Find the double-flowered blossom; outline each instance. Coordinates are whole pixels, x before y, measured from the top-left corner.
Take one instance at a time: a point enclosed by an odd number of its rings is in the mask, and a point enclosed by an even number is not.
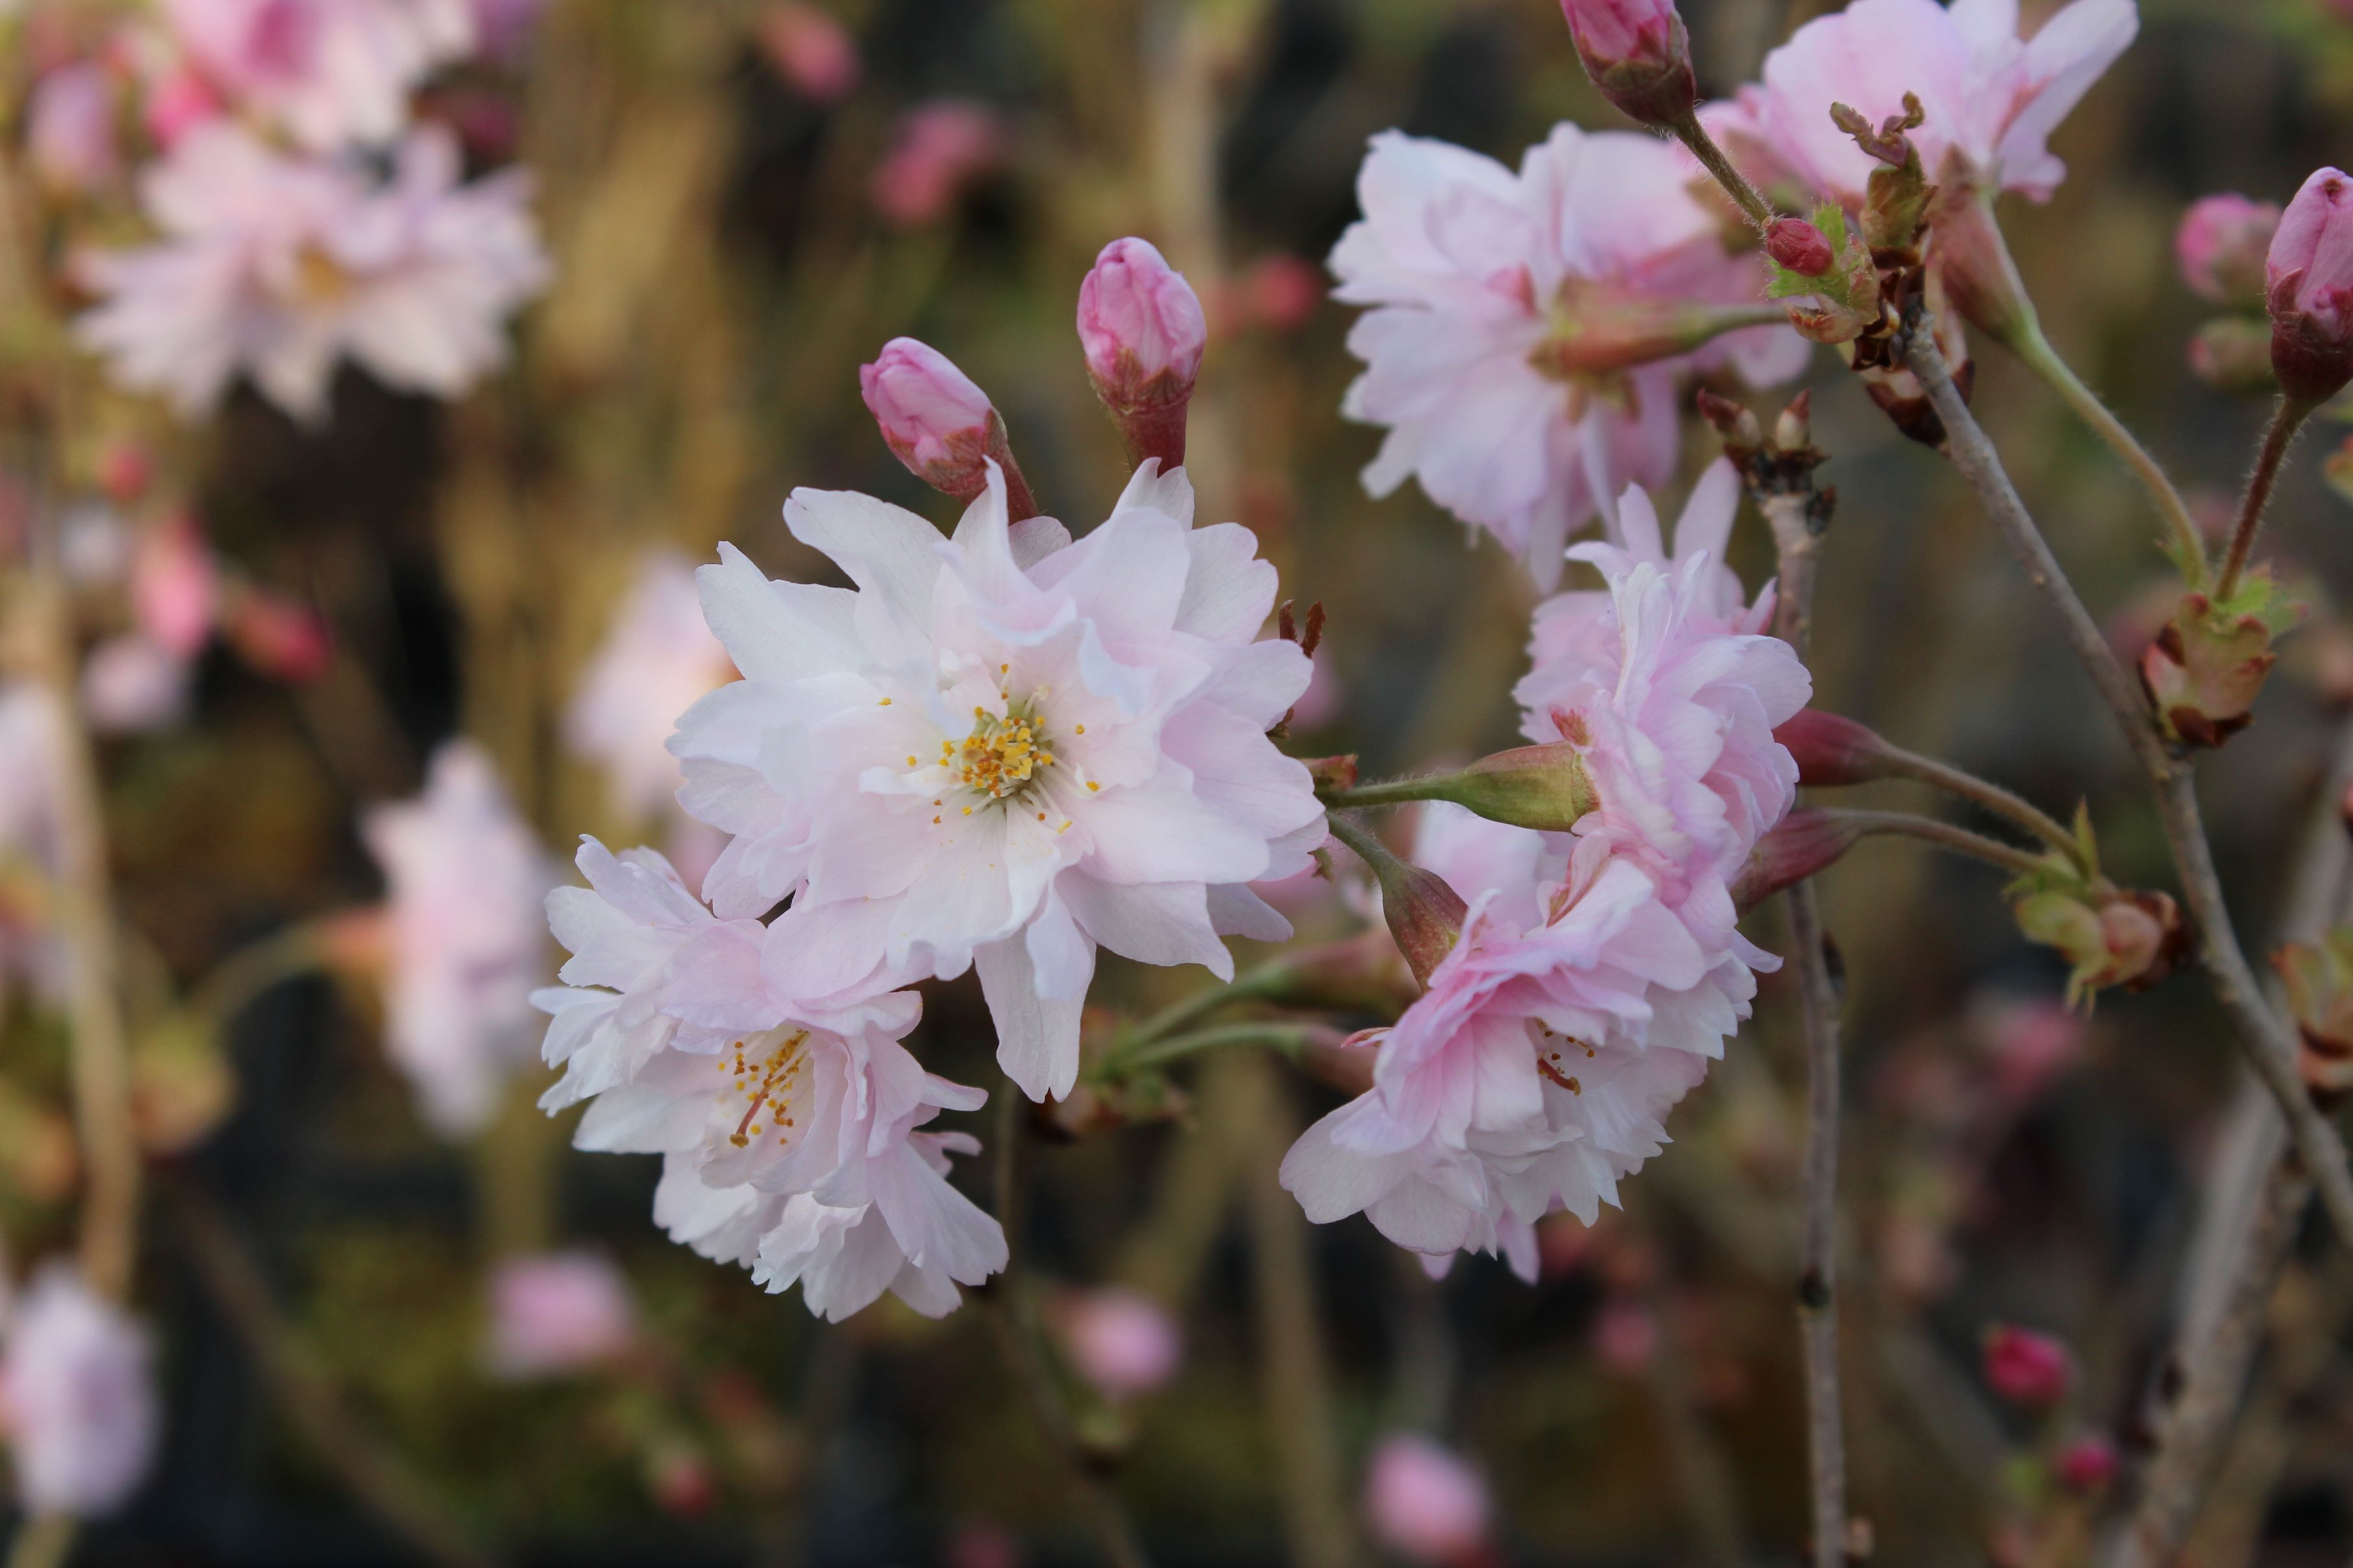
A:
[[[0,1436],[11,1458],[19,1501],[29,1512],[88,1517],[108,1513],[124,1503],[143,1479],[153,1458],[160,1426],[147,1335],[120,1307],[93,1291],[70,1267],[53,1263],[38,1272],[0,1324]]]
[[[575,1140],[584,1149],[664,1155],[654,1217],[678,1240],[715,1259],[747,1266],[773,1290],[801,1283],[810,1310],[839,1320],[889,1290],[934,1317],[955,1307],[958,1284],[977,1285],[1007,1261],[1002,1230],[944,1180],[951,1153],[977,1151],[968,1135],[921,1131],[942,1110],[978,1110],[986,1095],[926,1073],[901,1042],[920,1018],[920,1002],[894,973],[868,968],[845,984],[839,980],[841,935],[823,910],[791,909],[770,923],[713,915],[658,853],[636,849],[617,857],[587,839],[577,858],[590,887],[560,889],[549,898],[550,922],[573,956],[560,973],[566,984],[534,994],[533,1003],[552,1014],[544,1054],[565,1076],[542,1100],[551,1110],[593,1098]]]
[[[1670,146],[1635,132],[1587,132],[1565,124],[1525,156],[1519,172],[1447,143],[1387,132],[1375,138],[1357,183],[1364,216],[1343,237],[1331,256],[1340,301],[1373,307],[1351,330],[1349,347],[1367,366],[1347,393],[1345,414],[1389,430],[1364,480],[1374,495],[1387,495],[1410,476],[1440,504],[1525,557],[1542,588],[1556,583],[1567,537],[1613,504],[1626,484],[1664,482],[1677,453],[1678,377],[1730,362],[1754,383],[1780,381],[1802,369],[1808,346],[1784,326],[1751,326],[1766,281],[1760,259],[1727,247],[1721,212],[1690,189],[1691,170]]]
[[[1926,119],[1906,132],[1927,177],[1957,193],[2012,191],[2046,200],[2064,176],[2064,164],[2046,149],[2048,136],[2135,37],[2138,20],[2135,0],[2073,0],[2021,40],[2018,0],[1856,0],[1842,11],[1809,21],[1767,58],[1761,81],[1709,111],[1709,127],[1738,148],[1761,150],[1775,166],[1756,173],[1793,182],[1811,194],[1859,210],[1876,161],[1831,119],[1833,103],[1846,103],[1873,126],[1905,112],[1906,93],[1917,97]]]
[[[476,0],[164,0],[164,20],[175,43],[216,94],[310,149],[325,151],[353,142],[374,145],[391,142],[407,126],[409,92],[435,68],[471,52],[477,41]]]
[[[217,122],[193,131],[141,177],[141,204],[162,237],[151,246],[85,255],[82,278],[101,301],[76,323],[83,344],[102,354],[120,383],[166,395],[184,416],[205,413],[240,373],[287,412],[306,420],[322,417],[336,363],[348,356],[395,389],[452,396],[506,358],[505,319],[545,284],[549,269],[527,209],[529,177],[512,169],[462,185],[459,144],[443,128],[417,128],[397,145],[389,179],[380,184],[351,160],[302,159],[278,152],[236,123]]]
[[[1565,595],[1540,611],[1534,669],[1518,689],[1531,739],[1571,744],[1598,800],[1569,835],[1541,835],[1428,805],[1416,859],[1445,879],[1469,908],[1460,938],[1429,976],[1427,991],[1379,1040],[1374,1089],[1313,1127],[1286,1159],[1282,1180],[1318,1222],[1362,1210],[1392,1240],[1437,1259],[1461,1249],[1499,1251],[1533,1279],[1535,1221],[1562,1207],[1587,1220],[1665,1140],[1662,1120],[1748,1013],[1757,973],[1778,963],[1738,934],[1730,887],[1758,839],[1788,812],[1798,768],[1771,731],[1805,705],[1810,682],[1788,645],[1761,634],[1770,597],[1748,604],[1736,579],[1715,562],[1738,500],[1728,465],[1710,472],[1685,511],[1671,557],[1647,496],[1630,488],[1620,510],[1627,548],[1589,544],[1573,552],[1602,570],[1606,591]]]
[[[533,1019],[527,996],[543,969],[545,944],[540,905],[555,878],[529,827],[514,810],[489,758],[470,742],[451,742],[434,755],[425,793],[417,800],[375,807],[363,822],[364,838],[387,879],[390,969],[385,1036],[387,1054],[415,1085],[426,1121],[445,1137],[478,1131],[495,1111],[501,1089],[514,1069],[528,1060]]]
[[[881,968],[945,978],[976,968],[999,1034],[999,1063],[1030,1097],[1068,1094],[1077,1077],[1079,1017],[1099,946],[1147,963],[1200,963],[1230,977],[1222,933],[1280,940],[1289,925],[1246,886],[1301,871],[1324,831],[1307,771],[1266,738],[1307,685],[1311,664],[1294,643],[1259,637],[1277,587],[1250,531],[1232,523],[1195,529],[1190,484],[1145,463],[1104,523],[1076,542],[1050,518],[1011,522],[996,473],[948,540],[918,516],[855,493],[796,491],[785,514],[795,537],[835,560],[856,585],[852,591],[769,580],[732,547],[701,574],[707,619],[745,679],[712,693],[686,714],[672,747],[685,762],[687,811],[733,836],[704,884],[721,916],[756,917],[786,899],[822,918],[838,986]]]

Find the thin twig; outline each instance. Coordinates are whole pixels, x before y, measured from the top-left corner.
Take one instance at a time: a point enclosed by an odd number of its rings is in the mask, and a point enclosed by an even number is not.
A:
[[[987,1318],[1009,1373],[1020,1387],[1082,1506],[1107,1561],[1116,1568],[1148,1568],[1149,1560],[1122,1502],[1082,1447],[1045,1355],[1027,1281],[1023,1219],[1027,1213],[1030,1176],[1026,1104],[1018,1088],[1008,1080],[1000,1084],[994,1187],[997,1218],[1006,1234],[1009,1257],[1004,1271],[982,1294]]]
[[[2171,538],[2171,552],[2192,589],[2204,586],[2206,567],[2205,542],[2183,499],[2159,465],[2122,422],[2058,354],[2037,328],[2030,327],[2027,337],[2014,345],[2026,363],[2127,463],[2156,503]]]
[[[1836,809],[1832,814],[1838,820],[1857,826],[1864,835],[1906,837],[1931,843],[1957,854],[2022,874],[2032,875],[2046,869],[2047,860],[2034,853],[1936,818],[1902,812]]]
[[[222,1215],[195,1190],[183,1186],[176,1194],[180,1237],[211,1300],[234,1329],[287,1420],[359,1500],[426,1556],[445,1568],[492,1568],[502,1560],[481,1545],[426,1482],[363,1426],[327,1376],[309,1359],[275,1307],[267,1284]]]
[[[2073,834],[2063,824],[2007,788],[1936,759],[1890,745],[1879,760],[1897,774],[1926,784],[1981,806],[2026,828],[2080,865],[2084,850]]]
[[[1148,1068],[1161,1068],[1190,1055],[1238,1047],[1260,1046],[1291,1056],[1320,1038],[1337,1043],[1337,1032],[1314,1025],[1249,1022],[1210,1027],[1142,1045],[1108,1058],[1100,1076],[1109,1081]]]
[[[2243,496],[2215,589],[2216,600],[2228,600],[2233,594],[2246,564],[2284,456],[2313,405],[2282,395],[2267,426],[2255,466]]]
[[[2191,919],[2198,928],[2200,958],[2247,1060],[2282,1109],[2297,1150],[2339,1235],[2353,1243],[2353,1177],[2338,1131],[2307,1095],[2297,1068],[2297,1046],[2264,1002],[2232,928],[2196,800],[2194,775],[2189,764],[2168,753],[2139,692],[2114,655],[2020,500],[1994,447],[1956,389],[1925,310],[1908,335],[1907,358],[1947,432],[1947,450],[2035,585],[2059,616],[2063,633],[2092,679],[2151,784]]]
[[[1788,909],[1801,1003],[1808,1075],[1808,1125],[1804,1157],[1798,1312],[1804,1356],[1808,1416],[1812,1561],[1816,1568],[1840,1568],[1844,1562],[1848,1521],[1837,1287],[1837,1191],[1841,1110],[1841,1006],[1814,884],[1810,879],[1788,889]],[[1820,546],[1827,513],[1800,493],[1759,493],[1757,499],[1775,537],[1780,589],[1776,627],[1803,660],[1809,652]]]
[[[2254,1355],[2263,1337],[2269,1304],[2313,1189],[2295,1159],[2284,1157],[2273,1167],[2248,1237],[2243,1264],[2220,1317],[2204,1341],[2187,1354],[2177,1352],[2166,1373],[2179,1388],[2160,1423],[2157,1456],[2149,1467],[2133,1518],[2103,1555],[2104,1568],[2167,1568],[2175,1561],[2227,1448]]]

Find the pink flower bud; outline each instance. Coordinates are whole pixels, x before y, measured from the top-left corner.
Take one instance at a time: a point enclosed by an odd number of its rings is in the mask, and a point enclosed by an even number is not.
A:
[[[1064,1345],[1075,1369],[1084,1380],[1112,1400],[1124,1400],[1148,1393],[1166,1383],[1178,1368],[1183,1355],[1182,1332],[1167,1310],[1151,1297],[1134,1289],[1113,1288],[1081,1292],[1065,1306],[1060,1326]]]
[[[1079,288],[1077,326],[1092,386],[1126,439],[1132,464],[1157,457],[1164,470],[1180,466],[1184,460],[1186,409],[1194,388],[1207,339],[1206,320],[1198,295],[1151,244],[1130,237],[1106,245]]]
[[[1775,894],[1827,868],[1855,845],[1862,836],[1862,820],[1848,813],[1810,807],[1795,808],[1757,843],[1731,890],[1736,907],[1746,911]]]
[[[269,678],[292,684],[306,684],[322,676],[332,654],[332,640],[324,621],[310,608],[255,589],[237,594],[226,611],[224,631],[227,639],[248,666]]]
[[[1765,248],[1772,259],[1789,271],[1814,279],[1827,274],[1835,263],[1836,256],[1827,237],[1814,225],[1800,218],[1784,216],[1773,219],[1765,231]]]
[[[2073,1358],[2063,1344],[2053,1337],[2010,1324],[1995,1324],[1986,1331],[1981,1348],[1981,1371],[1987,1384],[2001,1399],[2026,1408],[2047,1409],[2057,1405],[2068,1393],[2074,1376]]]
[[[838,103],[855,90],[863,73],[858,46],[847,29],[829,13],[803,0],[790,0],[771,9],[758,25],[758,40],[766,58],[782,79],[802,97],[821,107]]]
[[[2181,277],[2193,292],[2218,304],[2244,309],[2257,308],[2264,299],[2267,251],[2281,219],[2281,210],[2275,204],[2257,202],[2236,193],[2203,196],[2186,211],[2176,232],[2175,248]]]
[[[137,500],[146,490],[153,477],[153,464],[143,446],[130,440],[117,440],[107,445],[97,460],[95,478],[99,489],[111,500],[126,504]]]
[[[1491,1508],[1487,1488],[1477,1473],[1458,1456],[1429,1439],[1416,1435],[1396,1435],[1383,1441],[1367,1467],[1364,1507],[1372,1535],[1385,1547],[1419,1563],[1442,1564],[1461,1562],[1479,1552],[1488,1537]]]
[[[1426,987],[1437,967],[1459,940],[1469,910],[1464,900],[1445,879],[1433,871],[1405,862],[1367,833],[1348,832],[1343,839],[1366,863],[1379,885],[1383,917],[1398,947],[1419,981]]]
[[[1009,502],[1016,519],[1036,513],[1011,455],[1003,422],[986,394],[941,353],[916,340],[902,337],[888,342],[875,362],[860,368],[860,393],[892,450],[911,471],[937,490],[968,503],[987,488],[985,459],[994,459],[1005,471]]]
[[[870,195],[881,216],[898,227],[915,227],[935,223],[947,216],[967,189],[1002,159],[1004,136],[997,116],[984,105],[965,100],[941,99],[915,107],[901,121],[890,150],[873,172]]]
[[[1685,28],[1672,0],[1563,0],[1563,12],[1582,62],[1604,98],[1631,118],[1652,128],[1670,130],[1691,120],[1697,94]]]
[[[1247,317],[1254,324],[1274,333],[1288,333],[1304,326],[1323,302],[1327,284],[1324,271],[1314,262],[1293,253],[1279,252],[1261,258],[1250,267],[1243,279],[1241,291]]]
[[[575,1250],[509,1259],[497,1266],[491,1282],[491,1323],[485,1354],[490,1370],[500,1378],[515,1381],[565,1374],[616,1358],[629,1347],[637,1333],[636,1310],[618,1269],[599,1252]]]
[[[2093,1495],[2105,1489],[2115,1479],[2121,1465],[2116,1447],[2104,1436],[2089,1432],[2070,1441],[2058,1456],[2055,1469],[2061,1486],[2077,1495]]]
[[[2273,364],[2284,393],[2292,400],[2311,404],[2326,401],[2353,378],[2353,180],[2334,167],[2319,170],[2306,180],[2283,215],[2266,258],[2266,304],[2274,324]]]
[[[219,117],[225,111],[218,97],[198,71],[184,66],[170,72],[150,89],[142,117],[151,138],[167,152],[190,132]]]
[[[117,89],[105,68],[88,62],[75,62],[45,73],[35,86],[27,110],[26,154],[34,173],[52,189],[73,195],[90,194],[110,184],[119,174],[121,167],[116,132]]]
[[[133,563],[131,593],[134,613],[142,631],[153,641],[181,658],[195,655],[207,642],[220,597],[218,571],[196,521],[185,513],[175,513],[149,531],[141,540]]]
[[[2191,339],[2188,356],[2192,374],[2212,389],[2228,394],[2257,393],[2270,388],[2275,384],[2271,356],[2271,331],[2261,319],[2232,315],[2215,318],[2202,324]]]
[[[1659,1350],[1662,1335],[1656,1313],[1641,1300],[1620,1293],[1604,1301],[1591,1326],[1592,1343],[1597,1357],[1604,1367],[1620,1375],[1633,1375],[1649,1367]]]
[[[1809,787],[1831,787],[1855,784],[1888,777],[1894,772],[1885,764],[1894,749],[1874,731],[1849,718],[1810,707],[1782,724],[1775,732],[1775,740],[1789,751],[1799,770],[1799,784]]]

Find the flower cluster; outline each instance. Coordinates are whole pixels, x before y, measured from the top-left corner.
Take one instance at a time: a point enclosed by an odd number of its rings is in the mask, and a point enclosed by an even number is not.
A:
[[[148,161],[136,176],[136,207],[157,237],[147,245],[81,252],[78,281],[100,301],[79,320],[78,334],[124,386],[163,395],[184,417],[205,414],[240,374],[287,412],[309,422],[325,417],[333,370],[346,358],[398,390],[453,396],[505,358],[504,320],[546,284],[549,269],[528,212],[529,179],[512,169],[467,184],[454,131],[412,121],[412,93],[435,70],[474,53],[481,41],[475,0],[169,0],[152,22],[126,23],[107,58],[139,101]],[[53,184],[92,201],[104,196],[129,159],[113,140],[113,79],[92,63],[68,63],[44,82],[35,147]]]
[[[1387,1237],[1442,1267],[1457,1250],[1501,1252],[1525,1279],[1536,1273],[1535,1222],[1563,1208],[1591,1223],[1618,1184],[1664,1144],[1663,1115],[1697,1082],[1750,1007],[1756,974],[1778,963],[1737,933],[1731,886],[1758,839],[1789,810],[1798,768],[1771,731],[1805,705],[1811,685],[1788,645],[1761,634],[1770,597],[1748,605],[1736,579],[1715,563],[1739,497],[1729,464],[1719,464],[1694,495],[1670,556],[1647,495],[1630,488],[1619,508],[1626,548],[1588,544],[1571,552],[1601,569],[1606,589],[1564,595],[1538,610],[1533,669],[1517,689],[1531,739],[1569,744],[1598,801],[1566,836],[1500,825],[1440,804],[1425,806],[1415,859],[1445,879],[1468,909],[1458,937],[1395,1027],[1375,1033],[1374,1089],[1312,1127],[1285,1159],[1282,1180],[1317,1222],[1363,1211]]]

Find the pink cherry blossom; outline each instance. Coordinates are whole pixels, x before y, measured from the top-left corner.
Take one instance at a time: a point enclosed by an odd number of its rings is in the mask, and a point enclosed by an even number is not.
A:
[[[839,103],[857,89],[863,70],[858,46],[847,28],[828,12],[807,0],[786,0],[768,10],[758,25],[758,37],[765,56],[786,83],[809,101],[823,106]]]
[[[92,1291],[69,1265],[52,1264],[39,1272],[8,1312],[0,1350],[0,1436],[11,1454],[19,1500],[28,1511],[89,1517],[111,1513],[127,1501],[148,1472],[161,1428],[147,1335],[121,1308]]]
[[[674,721],[693,701],[734,674],[726,655],[703,622],[692,563],[675,552],[661,551],[641,558],[603,642],[585,668],[565,719],[565,741],[576,754],[597,761],[606,771],[616,806],[638,820],[653,817],[670,805],[681,781],[678,762],[667,749]]]
[[[46,72],[35,85],[26,109],[26,153],[33,173],[52,188],[70,194],[89,194],[112,184],[122,171],[116,121],[121,96],[116,81],[104,66],[92,62],[74,62]]]
[[[201,650],[210,637],[221,595],[219,569],[195,519],[184,512],[169,516],[144,532],[132,557],[130,588],[133,611],[142,630],[151,641],[184,659]]]
[[[223,96],[310,148],[325,152],[350,142],[381,144],[396,139],[408,122],[408,95],[431,69],[471,51],[477,37],[473,0],[164,0],[164,20],[180,47]]]
[[[1310,679],[1296,644],[1258,637],[1276,595],[1275,574],[1239,524],[1195,529],[1190,484],[1145,463],[1106,521],[1074,544],[1058,521],[1033,518],[1010,526],[997,475],[947,541],[916,516],[858,494],[797,491],[785,513],[796,538],[832,557],[858,585],[853,592],[766,579],[732,546],[701,574],[706,618],[746,679],[708,696],[680,721],[687,811],[733,835],[705,888],[721,915],[753,916],[793,894],[796,908],[823,910],[839,951],[839,984],[881,964],[949,978],[976,965],[999,1035],[999,1062],[1032,1098],[1067,1094],[1077,1078],[1079,1016],[1100,945],[1145,963],[1200,963],[1230,977],[1222,932],[1278,941],[1290,927],[1243,884],[1298,871],[1324,832],[1307,772],[1265,738]]]
[[[1442,875],[1472,908],[1461,937],[1430,974],[1428,990],[1389,1029],[1378,1032],[1373,1089],[1310,1127],[1285,1158],[1280,1178],[1316,1224],[1361,1211],[1396,1244],[1441,1261],[1459,1250],[1500,1252],[1525,1279],[1536,1279],[1535,1221],[1562,1207],[1592,1224],[1602,1202],[1617,1202],[1617,1184],[1663,1147],[1665,1112],[1696,1084],[1745,1007],[1664,1005],[1708,983],[1716,959],[1660,900],[1657,883],[1630,858],[1610,856],[1600,838],[1580,843],[1484,821],[1455,806],[1426,805],[1416,859]]]
[[[2265,291],[2265,257],[2282,216],[2280,206],[2232,193],[2203,196],[2186,211],[2175,233],[2175,251],[2181,276],[2192,290],[2213,303],[2251,307],[2261,303]]]
[[[189,658],[135,631],[108,638],[95,646],[85,659],[80,685],[81,700],[92,729],[108,734],[142,732],[164,728],[184,718],[189,708],[194,672]]]
[[[2071,0],[2022,41],[2017,0],[1855,0],[1841,12],[1810,20],[1766,58],[1762,85],[1744,88],[1731,104],[1715,106],[1707,122],[1732,142],[1764,150],[1784,175],[1820,195],[1858,207],[1875,162],[1830,120],[1831,104],[1846,102],[1873,124],[1902,112],[1905,93],[1918,95],[1926,121],[1907,133],[1930,180],[2046,199],[2064,176],[2064,166],[2044,145],[2052,131],[2133,40],[2139,24],[2135,0]]]
[[[1123,1400],[1147,1394],[1167,1383],[1183,1360],[1183,1331],[1167,1309],[1153,1297],[1133,1289],[1112,1287],[1079,1292],[1060,1306],[1059,1326],[1061,1343],[1078,1374],[1109,1399]]]
[[[2063,1343],[2050,1335],[2006,1323],[1994,1325],[1986,1331],[1981,1351],[1982,1372],[1988,1384],[2002,1400],[2031,1408],[2049,1408],[2064,1398],[2074,1380],[2074,1361]]]
[[[1586,132],[1565,124],[1526,155],[1518,173],[1464,149],[1388,132],[1376,137],[1357,181],[1364,216],[1344,235],[1330,258],[1341,302],[1374,307],[1351,329],[1350,348],[1366,365],[1343,405],[1348,417],[1389,427],[1379,455],[1363,474],[1368,490],[1385,497],[1411,475],[1437,502],[1525,557],[1543,589],[1557,582],[1565,542],[1598,513],[1607,516],[1628,482],[1662,483],[1678,452],[1678,380],[1688,371],[1731,363],[1755,383],[1782,380],[1802,369],[1808,346],[1784,326],[1753,327],[1710,339],[1694,322],[1759,300],[1765,282],[1759,260],[1725,252],[1719,213],[1689,189],[1690,172],[1666,144],[1636,132]],[[1634,363],[1557,375],[1540,365],[1585,341],[1575,333],[1642,336],[1651,346],[1620,353]]]
[[[688,890],[666,860],[648,849],[614,857],[590,839],[579,855],[590,889],[559,889],[548,900],[552,924],[574,955],[561,972],[565,986],[534,994],[533,1004],[553,1014],[544,1055],[566,1073],[541,1102],[552,1110],[594,1096],[575,1139],[583,1149],[664,1155],[654,1215],[675,1239],[716,1260],[746,1266],[772,1290],[800,1283],[809,1310],[837,1320],[862,1309],[887,1289],[930,1316],[954,1309],[959,1285],[977,1285],[1007,1259],[1002,1230],[945,1182],[949,1153],[977,1151],[968,1135],[919,1131],[943,1109],[977,1110],[986,1095],[926,1073],[900,1042],[920,1016],[920,1003],[894,973],[868,967],[839,982],[841,934],[823,910],[789,910],[765,931],[755,919],[718,919]]]
[[[522,1381],[571,1373],[615,1360],[628,1349],[638,1335],[636,1310],[626,1282],[609,1258],[596,1250],[573,1250],[503,1259],[493,1268],[490,1283],[491,1325],[484,1357],[492,1374],[506,1381]]]
[[[1475,1470],[1455,1453],[1419,1435],[1398,1434],[1384,1440],[1375,1453],[1366,1474],[1364,1510],[1370,1531],[1382,1546],[1423,1564],[1445,1565],[1469,1558],[1484,1545],[1491,1525],[1492,1506],[1486,1486]]]
[[[1001,163],[1005,150],[1005,132],[997,113],[985,105],[966,99],[931,100],[909,111],[900,122],[889,152],[872,173],[871,196],[880,215],[896,227],[920,227],[947,217],[968,188]]]
[[[223,122],[193,131],[141,180],[142,205],[164,237],[147,247],[85,255],[82,273],[102,302],[78,320],[78,334],[125,386],[164,394],[187,417],[207,411],[240,372],[288,413],[307,420],[322,419],[334,365],[347,355],[393,388],[451,397],[505,359],[504,319],[544,285],[549,272],[526,209],[528,177],[513,170],[461,187],[457,142],[444,128],[419,128],[399,144],[390,182],[378,186],[349,163],[301,160],[272,150],[241,128]]]
[[[435,752],[422,797],[370,810],[362,831],[388,883],[392,970],[386,1004],[386,1052],[413,1082],[427,1122],[445,1137],[477,1131],[494,1113],[504,1081],[528,1059],[533,1021],[529,997],[546,952],[540,905],[555,878],[535,839],[510,801],[489,757],[470,741],[452,741]]]

